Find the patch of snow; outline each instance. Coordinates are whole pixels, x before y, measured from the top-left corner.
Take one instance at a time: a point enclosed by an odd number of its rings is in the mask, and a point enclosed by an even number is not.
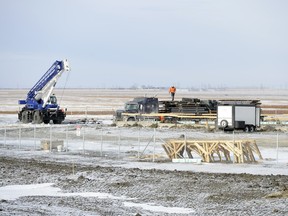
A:
[[[124,206],[129,207],[136,207],[155,212],[159,212],[173,214],[186,214],[193,213],[196,211],[190,208],[171,207],[158,206],[151,204],[146,203],[146,204],[128,202],[124,202]]]
[[[117,197],[107,193],[88,192],[80,193],[62,193],[60,188],[54,187],[53,188],[53,183],[44,183],[42,184],[20,185],[12,185],[1,187],[0,188],[0,199],[9,200],[15,200],[21,197],[30,196],[46,196],[67,197],[72,196],[91,197],[95,197],[101,199],[107,199],[128,200],[132,200],[123,196]]]
[[[66,197],[74,196],[89,197],[95,197],[99,199],[103,199],[126,200],[134,200],[123,196],[118,197],[107,193],[89,192],[77,193],[62,193],[60,188],[53,187],[53,183],[44,183],[42,184],[20,185],[12,185],[0,187],[0,199],[5,200],[15,200],[21,197],[30,196],[43,196]],[[191,208],[171,207],[167,207],[146,203],[142,203],[124,202],[124,206],[129,207],[136,207],[155,212],[160,212],[164,213],[177,214],[175,213],[186,214],[192,213],[196,212]]]
[[[52,187],[53,183],[43,183],[45,184],[41,184],[21,185],[10,185],[2,187],[0,187],[0,199],[9,200],[15,200],[19,198],[19,197],[30,196],[53,196],[62,190],[58,189],[60,188]]]

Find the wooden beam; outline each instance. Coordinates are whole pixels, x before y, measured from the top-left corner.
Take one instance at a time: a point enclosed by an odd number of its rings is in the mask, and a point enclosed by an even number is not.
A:
[[[262,156],[257,145],[255,140],[237,140],[233,141],[229,140],[187,140],[180,139],[182,140],[170,139],[166,143],[162,145],[166,153],[170,159],[179,158],[184,158],[184,152],[186,152],[189,158],[193,158],[192,152],[194,152],[200,156],[204,162],[212,162],[216,161],[214,156],[216,153],[220,161],[231,162],[231,158],[230,154],[232,153],[234,157],[234,162],[238,163],[253,162],[257,162],[253,153],[256,153],[262,160]]]

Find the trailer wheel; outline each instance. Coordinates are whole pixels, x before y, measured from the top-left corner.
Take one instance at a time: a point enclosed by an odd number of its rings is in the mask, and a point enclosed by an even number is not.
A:
[[[254,126],[250,126],[250,132],[255,132],[255,127]]]
[[[226,128],[228,125],[228,124],[227,120],[222,120],[220,123],[220,124],[222,128]]]
[[[250,130],[250,128],[247,124],[244,129],[244,132],[248,133]]]

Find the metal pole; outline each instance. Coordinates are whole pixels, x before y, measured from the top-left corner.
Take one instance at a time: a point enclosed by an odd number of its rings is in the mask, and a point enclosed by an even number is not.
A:
[[[75,167],[74,169],[75,165],[73,160],[72,165],[72,170],[73,176],[75,173]]]
[[[120,148],[121,144],[120,146],[121,138],[121,130],[119,130],[118,141],[118,158],[120,158]]]
[[[235,133],[233,129],[233,163],[235,163],[235,158],[236,160],[235,155]]]
[[[34,150],[36,150],[36,125],[34,123]]]
[[[103,154],[103,129],[101,126],[101,144],[100,155],[102,158]]]
[[[140,157],[140,128],[138,128],[138,151],[137,156],[139,160]]]
[[[5,124],[4,135],[4,147],[6,147],[6,139],[7,131],[6,126]]]
[[[50,125],[50,152],[52,152],[52,127],[50,123],[49,127]]]
[[[21,143],[21,124],[19,127],[19,144],[18,148],[20,149]]]
[[[66,151],[68,151],[68,129],[69,125],[67,125],[66,130]]]
[[[184,135],[185,137],[185,151],[187,154],[187,137],[186,130]],[[183,156],[184,158],[184,153]]]
[[[155,151],[156,137],[156,130],[154,127],[154,131],[153,144],[153,162],[155,162]]]
[[[85,127],[82,127],[83,131],[83,154],[85,154]]]
[[[279,135],[277,132],[276,143],[276,161],[278,165],[278,158],[279,144]]]

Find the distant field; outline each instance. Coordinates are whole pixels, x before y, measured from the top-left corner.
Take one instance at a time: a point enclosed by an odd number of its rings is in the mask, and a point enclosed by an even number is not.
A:
[[[64,92],[61,88],[54,91],[58,98],[58,102],[62,108],[67,108],[68,114],[83,114],[81,113],[108,115],[112,114],[115,110],[123,107],[124,103],[136,97],[150,96],[149,97],[155,96],[159,98],[159,100],[170,100],[170,96],[168,90],[162,89],[65,89]],[[197,98],[205,100],[209,99],[213,100],[230,99],[243,99],[247,100],[252,99],[256,99],[261,100],[263,112],[263,114],[288,114],[288,89],[224,89],[196,90],[179,89],[176,92],[175,100],[180,100],[183,98]],[[25,99],[28,89],[0,89],[0,94],[1,102],[0,113],[5,114],[11,114],[16,113],[23,107],[18,104],[18,100]]]

